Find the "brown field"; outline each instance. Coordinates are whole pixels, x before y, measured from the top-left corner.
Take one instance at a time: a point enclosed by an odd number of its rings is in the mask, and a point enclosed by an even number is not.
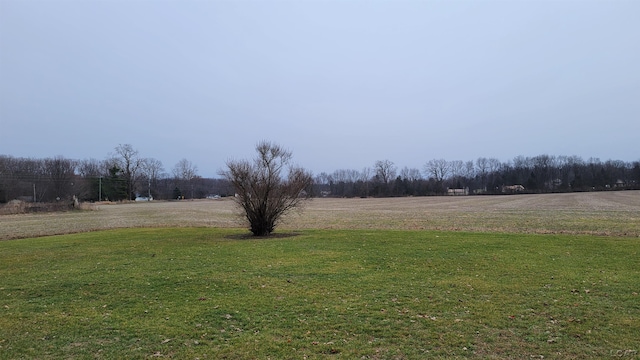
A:
[[[640,191],[612,191],[606,192],[500,196],[420,197],[401,198],[335,199],[322,198],[309,201],[302,212],[291,214],[276,231],[287,231],[304,229],[419,229],[488,232],[524,233],[564,233],[640,237]],[[36,214],[0,215],[0,240],[130,227],[243,227],[232,199],[218,200],[208,200],[110,204],[105,203],[94,206],[94,210]]]

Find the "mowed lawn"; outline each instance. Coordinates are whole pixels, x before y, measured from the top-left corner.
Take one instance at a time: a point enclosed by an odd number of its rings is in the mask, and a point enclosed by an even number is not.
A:
[[[536,359],[635,358],[640,357],[640,242],[637,237],[402,230],[286,230],[273,237],[256,239],[246,236],[245,230],[206,228],[120,229],[0,242],[0,358],[77,359],[91,358],[264,359],[342,358],[347,359],[484,358]]]

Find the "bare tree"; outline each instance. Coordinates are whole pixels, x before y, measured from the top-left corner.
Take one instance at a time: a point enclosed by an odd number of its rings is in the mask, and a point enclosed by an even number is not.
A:
[[[131,144],[120,144],[115,149],[115,155],[113,160],[123,175],[126,182],[127,192],[128,199],[132,199],[134,195],[135,187],[139,175],[139,171],[142,165],[143,159],[139,157],[139,152],[133,148]]]
[[[375,192],[379,195],[387,196],[391,193],[391,189],[393,185],[392,181],[396,178],[396,168],[393,162],[388,160],[379,160],[375,162],[374,168],[376,181],[374,185]]]
[[[72,160],[63,158],[61,155],[57,157],[44,160],[44,168],[52,189],[51,200],[58,200],[68,198],[75,194],[73,190],[75,173],[75,162]]]
[[[76,180],[74,187],[76,188],[75,192],[81,200],[92,200],[94,201],[101,200],[102,190],[102,177],[108,175],[104,161],[98,160],[92,158],[90,159],[85,159],[81,160],[76,163],[76,169],[79,179]]]
[[[93,177],[98,177],[104,175],[102,171],[103,171],[104,166],[102,163],[102,161],[91,158],[92,159],[84,159],[77,162],[76,167],[79,176],[86,178]]]
[[[303,201],[309,197],[307,189],[312,185],[313,179],[312,175],[304,169],[291,164],[292,153],[278,145],[267,141],[262,141],[256,145],[257,156],[252,163],[246,160],[232,161],[227,161],[227,170],[220,173],[235,187],[237,203],[242,209],[251,231],[255,236],[266,236],[273,232],[283,216],[301,205]],[[282,175],[285,170],[289,170],[287,176]]]
[[[374,168],[377,176],[382,183],[387,184],[396,177],[396,168],[393,162],[389,160],[379,160],[375,162]]]
[[[400,172],[400,175],[403,180],[414,181],[421,179],[421,175],[419,170],[414,168],[409,168],[405,166]]]
[[[161,161],[154,158],[146,158],[143,162],[142,167],[145,175],[153,181],[158,179],[160,176],[160,174],[165,170]]]
[[[148,195],[151,199],[152,196],[151,192],[151,188],[157,189],[157,182],[161,174],[164,170],[162,162],[160,160],[153,158],[144,158],[142,164],[142,170],[144,174],[147,179]]]
[[[194,197],[194,185],[192,182],[197,176],[197,167],[189,161],[187,159],[183,158],[174,166],[173,171],[174,176],[177,184],[184,189],[185,186],[189,187],[191,196],[190,197],[192,200]]]
[[[434,159],[428,161],[425,165],[424,169],[427,176],[433,178],[436,182],[441,183],[448,177],[451,171],[451,167],[449,163],[444,159]]]
[[[475,176],[475,172],[474,165],[473,161],[469,160],[470,161],[466,161],[464,167],[464,176],[469,179],[473,178]]]
[[[488,174],[489,168],[488,159],[484,157],[479,157],[476,161],[476,173],[481,179],[482,185],[483,189],[486,185],[486,178]]]
[[[320,174],[315,176],[315,179],[316,185],[324,185],[329,184],[330,175],[329,175],[325,172],[321,172]]]
[[[363,182],[368,182],[372,179],[371,178],[372,169],[368,167],[364,167],[362,171],[359,174],[359,180]]]
[[[197,176],[197,166],[196,166],[186,159],[182,158],[173,168],[173,173],[176,178],[187,182],[191,180]]]
[[[0,203],[5,203],[17,196],[18,194],[16,190],[19,182],[16,176],[17,168],[17,159],[9,156],[0,155]]]
[[[444,180],[448,178],[451,173],[451,164],[447,160],[443,159],[432,159],[425,164],[424,169],[426,176],[435,180],[436,184],[435,192],[441,193],[445,193],[444,184]]]
[[[499,159],[493,158],[489,158],[488,161],[488,167],[490,172],[495,172],[499,171],[502,165],[502,164]]]
[[[359,180],[360,181],[364,184],[364,196],[367,197],[369,196],[369,184],[371,177],[372,170],[368,167],[364,167],[360,173]]]
[[[452,177],[456,178],[464,176],[465,166],[464,161],[460,160],[449,161],[449,166],[451,174]]]

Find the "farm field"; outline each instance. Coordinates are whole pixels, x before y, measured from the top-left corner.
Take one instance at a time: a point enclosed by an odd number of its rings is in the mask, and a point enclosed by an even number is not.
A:
[[[367,229],[442,230],[519,233],[559,233],[627,236],[640,237],[640,191],[604,192],[501,196],[432,197],[345,199],[320,198],[309,201],[303,213],[291,215],[278,230],[323,229]],[[25,214],[0,216],[0,240],[120,228],[141,227],[212,227],[235,228],[241,225],[232,199],[206,200],[113,204],[98,204],[95,211],[78,211],[50,214]]]
[[[302,213],[293,215],[269,238],[253,238],[240,226],[231,200],[101,204],[93,211],[0,216],[0,253],[0,359],[117,358],[235,359],[276,358],[412,359],[421,358],[565,359],[640,358],[640,218],[640,191],[535,195],[366,199],[313,199]]]

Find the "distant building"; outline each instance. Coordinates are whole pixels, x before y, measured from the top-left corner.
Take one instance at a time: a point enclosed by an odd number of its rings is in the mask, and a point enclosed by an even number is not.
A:
[[[502,186],[502,192],[505,193],[515,193],[520,192],[525,190],[524,186],[517,184],[519,185],[516,185]]]
[[[467,187],[465,188],[456,188],[450,189],[452,188],[447,188],[447,195],[455,196],[462,195],[468,195],[469,193],[469,188]]]

